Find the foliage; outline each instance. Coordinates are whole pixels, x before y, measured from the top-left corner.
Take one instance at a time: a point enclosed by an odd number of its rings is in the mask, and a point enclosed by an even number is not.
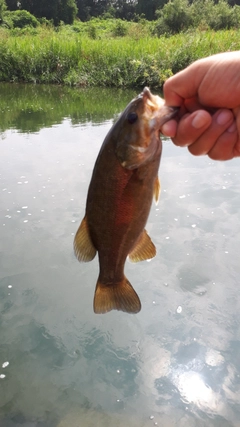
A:
[[[167,37],[150,37],[148,23],[130,23],[124,22],[128,29],[128,35],[121,37],[112,37],[112,32],[117,20],[91,20],[91,24],[97,28],[97,38],[88,37],[87,29],[88,23],[75,22],[74,26],[66,25],[60,26],[57,31],[50,27],[42,26],[33,29],[32,27],[18,28],[11,30],[0,28],[0,81],[13,81],[64,84],[74,86],[98,86],[137,87],[147,85],[157,88],[161,88],[164,81],[170,76],[188,65],[196,59],[219,52],[238,49],[240,30],[214,31],[203,31],[196,30]],[[145,31],[142,37],[132,37],[133,31],[136,35],[140,28]]]
[[[13,35],[0,42],[0,55],[1,59],[0,66],[0,80],[7,81],[18,81],[46,83],[61,83],[65,74],[72,68],[77,67],[81,51],[81,43],[77,39],[66,40],[61,39],[53,30],[48,30],[35,37],[31,32],[19,33],[19,37],[16,38],[16,33],[14,29]]]
[[[209,27],[215,30],[228,29],[232,28],[237,27],[239,26],[240,12],[240,7],[238,6],[230,7],[227,2],[228,1],[223,0],[219,0],[219,1],[214,7],[214,15],[209,16]]]
[[[136,7],[136,11],[139,15],[143,14],[147,20],[154,20],[156,16],[156,12],[157,10],[162,8],[167,2],[167,0],[153,0],[149,1],[143,0],[138,0],[137,3]]]
[[[110,19],[115,18],[127,21],[133,21],[138,22],[143,18],[153,22],[157,19],[154,31],[156,35],[178,33],[185,30],[191,26],[205,28],[212,28],[217,30],[231,28],[239,25],[239,13],[236,4],[240,4],[240,0],[137,0],[43,0],[39,1],[35,0],[0,0],[0,19],[1,17],[1,5],[7,4],[8,9],[11,11],[20,9],[29,11],[33,15],[38,18],[44,18],[58,26],[61,21],[67,24],[72,24],[77,16],[83,23],[94,18]]]
[[[29,26],[35,28],[39,25],[39,23],[37,19],[31,14],[25,10],[17,10],[15,11],[9,12],[9,11],[5,13],[4,18],[8,24],[11,28],[23,28]]]
[[[197,27],[201,26],[203,28],[207,28],[209,25],[209,21],[210,19],[214,19],[214,13],[215,1],[213,0],[194,0],[191,6],[191,10],[193,22],[194,22],[194,26]]]
[[[97,17],[101,16],[105,18],[105,19],[114,17],[129,20],[133,19],[136,12],[136,0],[75,0],[78,8],[78,16],[82,21],[86,21],[93,17]],[[150,0],[150,4],[151,2],[154,0]]]
[[[240,10],[239,6],[235,6],[231,7],[226,0],[219,0],[216,4],[214,0],[195,0],[191,6],[193,21],[195,27],[199,26],[203,28],[211,28],[215,30],[235,28],[239,26],[240,15]]]
[[[240,15],[240,7],[238,6],[231,7],[226,0],[219,0],[217,3],[213,0],[194,0],[190,5],[188,0],[169,0],[169,2],[161,9],[157,11],[158,19],[153,27],[153,34],[160,36],[164,34],[175,34],[193,27],[194,28],[198,27],[202,29],[210,28],[216,30],[235,28],[239,27]]]
[[[127,28],[123,21],[119,20],[117,20],[115,27],[113,29],[113,35],[116,37],[122,37],[126,35],[127,33]]]
[[[136,4],[135,0],[127,0],[129,1],[123,0],[116,0],[114,3],[116,12],[115,13],[115,17],[117,18],[129,20],[132,20],[134,16],[135,12],[135,8]]]
[[[90,21],[90,23],[87,29],[88,29],[88,36],[93,39],[96,39],[97,37],[97,29],[95,25],[93,25]]]
[[[57,26],[61,19],[64,23],[72,23],[75,15],[76,7],[78,11],[77,16],[82,21],[86,21],[94,17],[104,16],[104,18],[114,17],[127,20],[137,19],[137,16],[144,16],[146,19],[151,20],[155,19],[155,12],[158,8],[163,6],[168,1],[166,0],[103,0],[43,0],[39,1],[29,0],[20,0],[21,5],[21,9],[25,9],[34,14],[37,18],[44,17],[48,19],[53,19]],[[6,0],[9,11],[18,9],[17,0]],[[70,14],[66,11],[66,7],[70,10]],[[59,14],[59,9],[64,9]],[[74,10],[72,15],[71,8],[75,9]]]
[[[20,4],[21,10],[25,10],[29,12],[33,15],[38,18],[45,18],[48,20],[53,20],[54,25],[58,25],[62,21],[68,24],[72,24],[77,14],[77,8],[75,0],[43,0],[39,1],[29,0],[20,0],[19,2],[15,0],[5,0],[9,10],[18,10]]]
[[[158,36],[162,34],[167,33],[175,34],[185,30],[192,25],[191,9],[189,6],[188,0],[173,0],[166,3],[159,13],[159,18],[157,22],[155,27],[155,31]]]
[[[64,0],[60,1],[60,6],[58,12],[58,18],[59,22],[61,21],[67,24],[72,24],[77,14],[77,8],[75,0]],[[54,0],[50,0],[52,1]]]
[[[143,24],[141,22],[137,23],[133,22],[125,21],[119,19],[109,18],[105,19],[97,18],[93,18],[89,21],[83,22],[79,21],[75,21],[73,26],[63,26],[61,29],[61,33],[67,35],[67,34],[71,35],[73,31],[77,32],[83,36],[86,35],[92,39],[101,38],[109,38],[122,36],[128,34],[132,30],[138,32],[139,34],[143,34]],[[149,35],[149,33],[147,34],[147,29],[145,35]],[[146,28],[149,26],[146,24]]]
[[[5,0],[0,0],[0,22],[1,24],[3,20],[4,12],[5,12],[7,7],[6,4]]]

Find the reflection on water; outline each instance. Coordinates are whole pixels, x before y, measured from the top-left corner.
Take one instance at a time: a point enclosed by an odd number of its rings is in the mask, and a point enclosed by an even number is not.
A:
[[[5,83],[0,85],[1,101],[1,110],[0,131],[2,132],[11,128],[15,129],[20,132],[36,132],[43,128],[49,127],[55,124],[57,125],[63,121],[66,117],[70,119],[72,125],[80,125],[91,122],[95,124],[101,123],[105,120],[110,119],[121,111],[135,94],[132,90],[108,90],[95,88],[83,90],[73,89],[64,87],[41,85],[36,86],[34,85],[23,84],[19,85]]]
[[[239,262],[238,249],[240,237],[239,160],[223,163],[212,162],[207,158],[194,158],[183,149],[177,149],[170,141],[165,141],[160,173],[162,185],[162,192],[159,205],[152,208],[147,228],[157,246],[158,256],[150,262],[126,265],[126,274],[134,285],[142,301],[142,311],[137,315],[114,312],[104,315],[95,315],[91,307],[98,271],[97,260],[80,265],[74,257],[72,247],[73,237],[84,212],[87,189],[96,155],[113,119],[133,96],[131,92],[100,91],[95,99],[92,91],[68,90],[62,95],[63,88],[2,85],[0,89],[2,108],[1,128],[0,223],[1,234],[0,253],[0,318],[1,330],[0,353],[0,425],[4,427],[23,426],[27,427],[152,426],[177,427],[194,426],[240,426],[240,408]],[[26,111],[30,104],[45,111],[45,115],[29,113],[30,121],[26,120]]]

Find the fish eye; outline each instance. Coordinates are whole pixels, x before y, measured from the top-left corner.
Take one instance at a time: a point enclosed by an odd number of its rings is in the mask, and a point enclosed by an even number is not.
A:
[[[135,123],[137,121],[138,117],[137,113],[133,112],[130,112],[127,117],[128,122],[131,124]]]

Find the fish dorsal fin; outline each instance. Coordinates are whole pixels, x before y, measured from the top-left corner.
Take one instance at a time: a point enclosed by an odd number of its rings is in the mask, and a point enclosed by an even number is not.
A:
[[[141,234],[135,245],[133,249],[129,254],[129,258],[132,262],[136,262],[153,258],[156,254],[156,250],[155,246],[151,240],[145,229]]]
[[[90,261],[94,258],[96,254],[96,250],[91,240],[90,236],[86,217],[84,217],[79,227],[74,239],[74,250],[76,258],[81,262],[86,262]]]
[[[158,176],[157,176],[155,180],[154,187],[154,191],[153,195],[154,195],[155,202],[157,205],[159,200],[161,188],[160,183]]]
[[[141,303],[139,297],[126,277],[123,277],[123,280],[117,283],[113,283],[103,284],[98,280],[96,287],[94,299],[94,312],[98,314],[106,313],[112,310],[118,310],[132,314],[137,313],[141,310]]]

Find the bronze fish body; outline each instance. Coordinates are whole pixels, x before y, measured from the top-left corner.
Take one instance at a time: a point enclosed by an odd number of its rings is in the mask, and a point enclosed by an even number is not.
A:
[[[98,251],[100,270],[94,297],[94,313],[105,313],[113,309],[120,310],[130,313],[138,313],[142,307],[138,296],[124,274],[124,267],[127,256],[134,262],[149,259],[156,255],[156,249],[144,228],[147,221],[153,198],[158,199],[160,190],[160,185],[158,179],[158,171],[162,148],[162,143],[159,137],[161,126],[176,114],[176,108],[165,106],[163,100],[158,96],[152,95],[148,88],[144,88],[143,92],[131,101],[108,133],[102,145],[95,164],[88,192],[85,215],[76,234],[74,241],[75,254],[79,261],[91,261]]]

